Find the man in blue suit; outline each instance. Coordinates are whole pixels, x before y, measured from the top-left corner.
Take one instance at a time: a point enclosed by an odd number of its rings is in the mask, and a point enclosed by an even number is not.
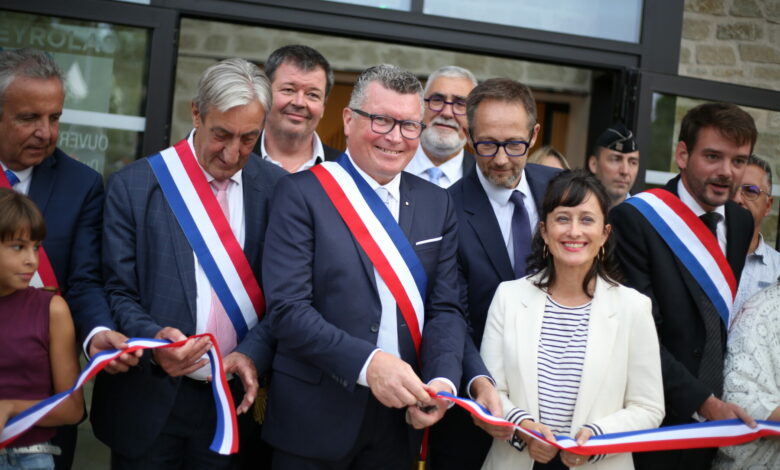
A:
[[[56,147],[59,119],[63,109],[64,93],[62,72],[52,58],[44,52],[33,49],[0,51],[0,165],[13,189],[30,197],[42,212],[47,226],[47,236],[42,246],[50,262],[59,288],[71,310],[80,341],[90,356],[107,349],[124,348],[126,338],[115,330],[103,288],[100,269],[101,224],[104,193],[101,176],[89,167],[71,158]],[[60,427],[55,442],[63,449],[56,461],[58,470],[70,468],[76,440],[76,426]],[[107,371],[120,372],[137,363],[139,358],[131,354],[110,363]]]
[[[239,415],[249,409],[257,390],[257,369],[264,370],[270,361],[272,344],[261,320],[242,339],[235,330],[221,328],[227,304],[215,294],[210,275],[196,256],[175,215],[150,163],[160,155],[132,163],[115,174],[108,185],[104,222],[104,270],[111,309],[121,331],[133,337],[152,337],[177,341],[194,334],[207,332],[215,334],[224,358],[225,372],[237,374],[246,392],[238,407]],[[112,469],[180,468],[197,469],[231,468],[236,460],[208,450],[215,431],[216,411],[203,355],[212,345],[203,337],[176,349],[158,350],[143,356],[139,366],[124,375],[100,377],[96,384],[92,418],[96,436],[112,449]],[[257,67],[242,59],[228,59],[212,66],[202,76],[192,108],[194,130],[186,140],[176,145],[177,152],[192,153],[189,159],[204,176],[203,187],[213,190],[223,214],[212,213],[207,222],[225,221],[240,247],[258,283],[270,191],[285,172],[251,152],[261,131],[270,100],[269,81]]]
[[[536,105],[530,89],[521,83],[508,79],[489,79],[473,89],[467,99],[467,115],[472,146],[475,150],[477,167],[448,190],[453,198],[459,222],[458,254],[461,290],[470,325],[470,332],[464,353],[463,390],[487,407],[494,415],[503,416],[500,402],[478,352],[489,307],[498,284],[525,275],[526,256],[530,251],[530,242],[537,225],[539,212],[548,183],[559,170],[535,164],[526,164],[528,149],[534,145],[541,126],[536,121]],[[483,433],[473,426],[471,418],[462,409],[452,411],[432,429],[430,465],[433,470],[449,468],[479,469],[489,449],[493,437],[507,439],[512,436],[504,428],[490,427],[479,421],[474,421],[491,434]],[[518,207],[517,201],[522,201],[522,207]]]
[[[407,421],[419,428],[432,424],[444,414],[447,405],[429,397],[428,392],[453,391],[460,378],[465,325],[459,303],[456,254],[456,222],[452,201],[444,190],[402,170],[415,153],[422,128],[422,86],[413,74],[390,65],[380,65],[365,70],[356,82],[348,107],[343,112],[348,153],[337,162],[326,162],[311,170],[282,179],[276,188],[266,241],[263,270],[273,334],[278,340],[263,436],[274,448],[273,469],[408,469],[420,448],[421,433],[411,430]],[[374,209],[359,215],[364,224],[372,215],[386,215],[384,226],[404,238],[395,244],[407,246],[411,264],[421,265],[428,287],[419,291],[425,305],[419,321],[409,321],[396,295],[362,246],[363,238],[353,235],[319,179],[324,172],[346,171],[351,170],[348,182],[366,190],[351,201],[358,206],[375,201]],[[419,356],[411,336],[424,325]]]

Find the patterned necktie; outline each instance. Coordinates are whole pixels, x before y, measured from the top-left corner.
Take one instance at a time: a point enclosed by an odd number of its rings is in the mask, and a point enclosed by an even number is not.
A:
[[[390,194],[388,190],[384,187],[379,186],[381,187],[377,187],[375,191],[377,195],[388,208],[389,210],[390,202]]]
[[[5,174],[12,188],[17,184],[20,182],[20,181],[17,175],[13,172],[12,171],[7,169],[6,171],[5,169]]]
[[[699,303],[703,308],[701,313],[705,328],[705,342],[699,367],[698,376],[713,392],[716,397],[720,397],[723,390],[723,365],[722,320],[719,314],[708,298],[703,295]],[[717,226],[722,216],[715,211],[703,213],[700,218],[717,240]]]
[[[222,304],[213,288],[211,290],[211,306],[206,327],[206,331],[212,333],[216,339],[222,354],[226,355],[233,351],[237,344],[236,331]],[[214,180],[210,183],[217,191],[216,195],[219,205],[229,222],[229,210],[227,192],[230,180],[220,181]]]
[[[522,278],[526,273],[527,259],[530,254],[531,242],[531,233],[528,213],[523,202],[524,196],[520,191],[515,190],[511,193],[510,200],[515,206],[511,222],[511,227],[514,257],[514,270],[516,278]]]
[[[444,175],[443,171],[439,168],[434,166],[425,171],[428,177],[429,181],[436,185],[440,185],[440,181],[443,175]]]

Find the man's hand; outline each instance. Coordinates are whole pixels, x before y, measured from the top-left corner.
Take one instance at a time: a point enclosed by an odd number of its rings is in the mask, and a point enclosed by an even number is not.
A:
[[[208,363],[208,359],[203,357],[212,346],[211,340],[207,337],[201,337],[190,341],[180,347],[174,348],[159,348],[152,351],[155,362],[169,375],[173,377],[181,376],[189,374],[199,369]],[[165,327],[155,335],[155,339],[166,339],[174,342],[188,339],[180,330],[172,327]]]
[[[479,377],[474,379],[471,385],[471,396],[474,396],[475,401],[487,409],[491,415],[499,418],[503,417],[503,409],[500,398],[496,389],[491,381],[486,377]],[[472,416],[475,425],[479,427],[494,438],[505,441],[511,439],[513,432],[513,428],[506,426],[500,426],[487,423],[477,418]]]
[[[561,451],[561,459],[564,464],[569,467],[575,467],[587,463],[588,457],[578,455],[568,451]],[[581,428],[575,437],[578,446],[582,446],[592,437],[593,433],[589,428]]]
[[[529,453],[533,460],[542,463],[547,463],[554,458],[558,452],[558,448],[522,433],[516,431],[518,436],[526,443]],[[554,443],[556,440],[549,427],[543,424],[527,419],[521,422],[520,426],[526,429],[542,434],[544,438]]]
[[[432,399],[430,405],[432,408],[425,411],[418,406],[411,406],[407,408],[407,422],[416,429],[422,429],[431,426],[440,420],[444,415],[448,408],[448,402],[442,399]],[[455,393],[448,384],[438,380],[433,380],[428,389],[435,394],[441,391]]]
[[[90,340],[88,347],[89,356],[93,357],[97,354],[104,351],[117,349],[122,350],[127,348],[127,337],[119,332],[111,330],[104,330],[95,334]],[[113,374],[125,372],[131,367],[137,365],[142,354],[141,350],[134,351],[136,352],[121,355],[117,358],[109,362],[103,370],[109,374]]]
[[[697,409],[699,414],[708,420],[712,421],[738,418],[750,427],[754,428],[758,425],[753,418],[741,407],[733,403],[723,401],[712,395]]]
[[[250,409],[255,399],[258,389],[258,376],[254,363],[249,357],[242,353],[238,352],[232,352],[223,358],[223,367],[226,374],[234,373],[238,376],[242,383],[244,390],[244,397],[236,410],[237,414],[242,414]]]
[[[409,364],[397,357],[382,351],[377,351],[371,359],[366,372],[366,379],[369,387],[379,402],[388,407],[397,408],[404,408],[408,406],[413,406],[420,402],[426,405],[432,404],[432,399],[429,395],[425,386],[417,376]]]

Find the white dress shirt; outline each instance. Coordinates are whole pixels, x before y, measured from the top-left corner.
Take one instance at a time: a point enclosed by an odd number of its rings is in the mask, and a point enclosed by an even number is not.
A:
[[[459,153],[449,160],[438,166],[443,174],[439,181],[439,186],[446,189],[463,177],[463,173],[462,164],[464,156],[462,148]],[[424,179],[428,180],[427,170],[432,167],[436,166],[425,153],[421,145],[418,145],[417,152],[404,170],[408,172]]]
[[[514,269],[514,252],[513,239],[511,231],[511,223],[515,205],[510,201],[510,197],[513,191],[518,190],[524,195],[523,202],[528,214],[532,238],[538,226],[539,218],[535,202],[523,170],[521,174],[519,184],[513,189],[508,189],[504,187],[496,185],[488,181],[478,168],[476,170],[478,178],[487,195],[494,212],[506,247],[510,262]]]
[[[694,212],[697,217],[699,217],[708,211],[702,208],[701,206],[686,189],[681,179],[679,179],[677,188],[679,199]],[[713,212],[717,212],[721,216],[716,229],[718,244],[725,255],[726,252],[726,230],[725,209],[724,204],[715,208]]]
[[[13,189],[17,192],[28,196],[34,167],[32,166],[19,171],[12,170],[19,180],[19,183],[13,186]],[[6,165],[0,162],[0,167],[1,165],[4,172],[9,169]]]

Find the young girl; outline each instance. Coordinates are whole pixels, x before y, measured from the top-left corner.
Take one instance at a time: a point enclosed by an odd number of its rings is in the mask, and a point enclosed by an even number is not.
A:
[[[74,326],[66,303],[60,296],[28,286],[39,264],[38,249],[47,232],[42,215],[30,199],[9,189],[0,188],[0,431],[4,428],[7,420],[51,395],[68,389],[74,382],[79,372]],[[13,469],[54,469],[53,454],[60,450],[48,443],[55,433],[54,427],[79,422],[84,412],[83,396],[80,390],[72,395],[34,426],[11,443],[9,447],[0,450],[0,470]]]

